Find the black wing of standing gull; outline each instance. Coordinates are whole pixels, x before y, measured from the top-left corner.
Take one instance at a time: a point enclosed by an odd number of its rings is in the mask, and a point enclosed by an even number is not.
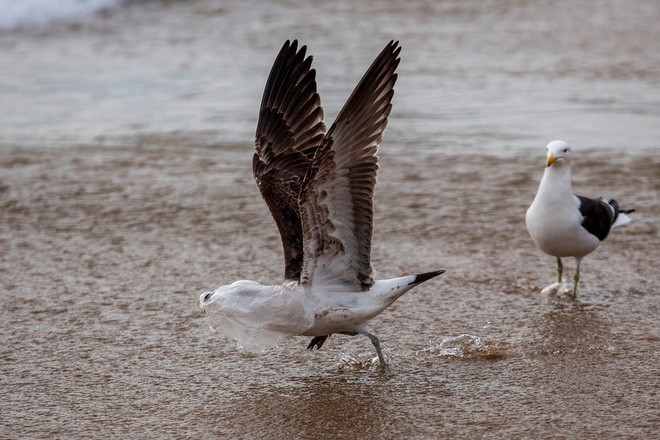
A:
[[[378,165],[377,150],[387,123],[397,75],[395,71],[399,63],[400,48],[397,42],[390,42],[378,56],[357,85],[325,137],[315,156],[304,183],[300,201],[304,243],[304,260],[301,283],[365,288],[374,283],[374,272],[370,260],[374,206],[374,195]]]
[[[580,201],[579,210],[583,217],[582,226],[590,233],[602,241],[608,236],[610,230],[618,215],[619,211],[618,203],[614,200],[608,201],[604,199],[592,199],[584,196],[576,195]]]
[[[297,40],[284,44],[273,65],[264,90],[255,137],[255,152],[253,158],[253,173],[260,191],[269,208],[281,235],[285,260],[285,279],[298,281],[303,263],[303,236],[299,208],[299,195],[304,177],[311,163],[313,157],[324,136],[325,127],[320,99],[316,89],[315,70],[311,68],[312,56],[305,58],[306,45],[297,50]]]

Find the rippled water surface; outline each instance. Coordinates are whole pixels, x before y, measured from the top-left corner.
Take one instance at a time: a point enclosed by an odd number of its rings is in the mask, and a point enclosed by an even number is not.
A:
[[[0,438],[487,438],[657,438],[660,422],[659,230],[660,220],[660,40],[657,2],[474,2],[372,2],[358,7],[349,2],[135,2],[69,23],[0,32],[0,96],[7,109],[0,130]],[[412,290],[370,324],[392,367],[386,374],[375,368],[373,348],[367,338],[332,335],[320,351],[306,351],[308,338],[295,338],[263,354],[249,354],[209,329],[197,305],[198,293],[241,278],[279,283],[283,266],[279,236],[251,176],[251,143],[260,96],[271,61],[284,40],[297,37],[311,47],[327,118],[330,122],[371,60],[390,38],[401,39],[403,50],[393,110],[381,149],[372,261],[382,278],[443,268],[448,272]],[[557,137],[575,144],[574,188],[583,195],[616,197],[623,206],[636,208],[633,223],[614,232],[583,264],[578,301],[539,293],[555,276],[554,260],[535,249],[524,228],[524,213],[535,192],[544,166],[544,144]],[[574,263],[568,259],[566,269],[572,277]]]

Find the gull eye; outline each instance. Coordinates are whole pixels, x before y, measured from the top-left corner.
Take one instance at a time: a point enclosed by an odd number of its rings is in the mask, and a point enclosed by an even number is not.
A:
[[[568,148],[564,148],[563,152],[565,153],[568,152]]]

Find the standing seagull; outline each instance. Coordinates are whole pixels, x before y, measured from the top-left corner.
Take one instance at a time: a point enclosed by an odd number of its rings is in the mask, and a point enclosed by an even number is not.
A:
[[[595,250],[613,228],[629,223],[631,220],[626,214],[635,210],[621,210],[616,200],[608,200],[604,198],[593,199],[573,194],[571,183],[571,148],[565,141],[555,140],[546,145],[547,155],[546,167],[537,193],[526,213],[526,225],[529,233],[538,248],[544,252],[557,258],[558,284],[547,288],[561,287],[563,266],[561,257],[574,257],[577,265],[574,280],[572,296],[575,299],[579,281],[580,265],[582,258]]]
[[[253,169],[256,182],[280,231],[285,259],[285,281],[277,285],[265,285],[252,281],[242,280],[201,295],[200,306],[207,315],[212,329],[222,331],[247,348],[262,348],[289,336],[301,335],[314,337],[307,348],[320,348],[328,336],[334,333],[353,335],[362,334],[369,337],[375,347],[382,368],[387,367],[377,339],[365,324],[383,311],[404,293],[415,286],[444,272],[444,270],[377,281],[370,260],[376,178],[378,166],[377,150],[390,113],[400,49],[397,42],[390,42],[381,52],[360,81],[327,133],[310,57],[305,57],[306,47],[298,49],[295,41],[285,43],[275,61],[265,87],[257,125]]]

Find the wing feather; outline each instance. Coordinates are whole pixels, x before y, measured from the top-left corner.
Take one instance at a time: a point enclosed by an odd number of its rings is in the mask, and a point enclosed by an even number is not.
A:
[[[576,195],[580,202],[579,210],[583,218],[582,223],[582,227],[602,241],[607,237],[616,218],[619,212],[617,202],[616,209],[604,199],[592,199],[584,196]]]
[[[313,157],[324,136],[325,127],[320,99],[316,89],[315,70],[311,69],[312,57],[305,57],[306,47],[297,48],[298,42],[294,40],[283,45],[273,65],[264,89],[255,136],[255,152],[253,158],[253,171],[256,183],[276,223],[281,236],[285,260],[285,279],[299,280],[303,262],[303,237],[299,206],[299,197],[304,177],[310,166]]]
[[[400,50],[397,42],[390,42],[377,57],[355,88],[319,147],[309,171],[306,176],[301,195],[301,211],[305,254],[301,283],[326,284],[368,287],[374,282],[374,272],[370,261],[374,206],[374,196],[378,166],[377,153],[391,108]]]

